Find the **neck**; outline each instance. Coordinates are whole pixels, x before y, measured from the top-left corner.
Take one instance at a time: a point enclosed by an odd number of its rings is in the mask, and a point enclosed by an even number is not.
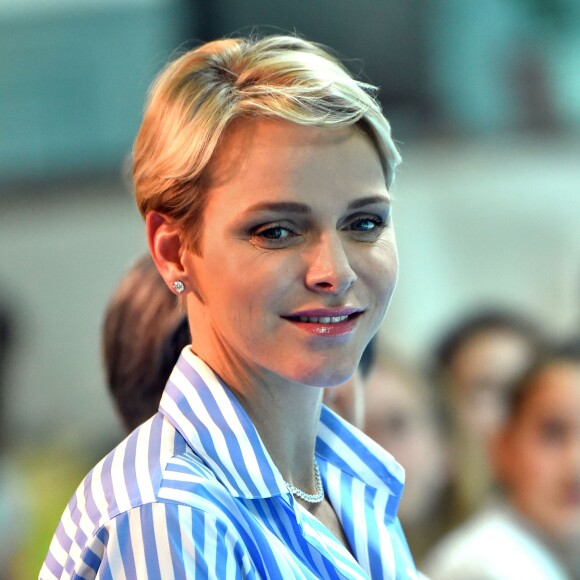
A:
[[[235,395],[247,411],[270,455],[283,476],[284,480],[309,493],[314,491],[314,471],[313,467],[316,438],[320,413],[323,389],[299,384],[279,379],[264,381],[261,376],[254,384],[252,391],[242,390],[234,390]]]
[[[194,352],[208,364],[225,382],[249,415],[275,465],[279,469],[284,480],[309,493],[315,493],[314,453],[323,392],[323,388],[304,385],[279,376],[267,370],[253,367],[241,360],[233,360],[222,352],[220,357],[212,356],[208,351],[203,352],[194,347]]]

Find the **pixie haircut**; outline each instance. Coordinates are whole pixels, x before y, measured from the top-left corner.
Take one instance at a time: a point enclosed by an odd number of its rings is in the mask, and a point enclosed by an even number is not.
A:
[[[392,139],[390,127],[376,98],[377,88],[353,78],[343,65],[320,45],[293,36],[270,36],[262,38],[236,38],[213,41],[185,53],[166,66],[151,87],[142,124],[134,145],[133,158],[133,174],[136,202],[143,217],[152,209],[165,214],[183,231],[188,232],[186,241],[194,251],[200,251],[199,243],[207,185],[207,169],[225,130],[234,120],[242,118],[260,118],[279,119],[306,126],[331,128],[357,125],[372,139],[381,160],[387,186],[392,184],[400,156]]]

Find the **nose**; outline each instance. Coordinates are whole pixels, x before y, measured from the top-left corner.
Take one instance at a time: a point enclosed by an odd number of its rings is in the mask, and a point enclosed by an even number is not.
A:
[[[308,268],[306,276],[306,286],[313,291],[333,294],[341,294],[353,285],[358,277],[352,268],[343,244],[338,232],[321,234],[310,251]]]

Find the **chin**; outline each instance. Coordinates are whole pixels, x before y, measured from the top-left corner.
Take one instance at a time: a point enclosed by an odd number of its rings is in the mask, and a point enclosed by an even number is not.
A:
[[[337,352],[331,353],[310,352],[305,354],[291,356],[285,361],[277,361],[283,364],[270,367],[271,371],[279,376],[300,384],[319,388],[337,386],[348,380],[355,372],[359,361],[358,357],[340,356]]]
[[[314,387],[334,387],[342,384],[348,380],[354,373],[354,369],[349,369],[345,372],[335,368],[334,369],[314,370],[301,374],[299,378],[296,379],[297,382]]]
[[[565,524],[560,526],[561,531],[560,536],[565,540],[571,540],[577,543],[580,541],[580,514],[577,510],[574,514],[567,514]]]

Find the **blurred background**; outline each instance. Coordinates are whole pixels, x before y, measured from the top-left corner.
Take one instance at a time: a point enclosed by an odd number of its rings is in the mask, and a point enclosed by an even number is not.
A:
[[[0,385],[2,461],[0,496],[0,532],[10,528],[15,554],[13,578],[35,577],[61,512],[83,473],[124,436],[107,394],[101,357],[101,327],[105,306],[127,266],[146,248],[143,224],[133,202],[126,168],[149,83],[169,57],[202,41],[257,29],[268,32],[291,31],[333,47],[353,71],[380,87],[380,97],[404,157],[395,188],[395,219],[401,262],[399,285],[380,337],[383,344],[414,367],[424,368],[437,337],[464,313],[488,305],[514,309],[535,320],[551,335],[567,335],[580,329],[580,4],[577,0],[276,0],[99,0],[0,0],[0,303],[3,325]]]

